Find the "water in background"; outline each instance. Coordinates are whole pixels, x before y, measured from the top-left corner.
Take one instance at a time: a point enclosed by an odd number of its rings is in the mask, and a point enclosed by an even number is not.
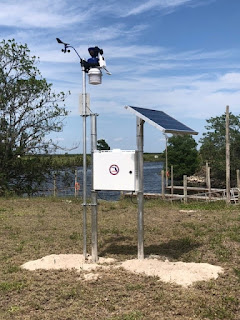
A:
[[[161,171],[163,168],[163,162],[144,162],[144,193],[161,193]],[[74,195],[74,182],[75,184],[74,175],[74,171],[67,169],[59,172],[56,176],[56,182],[57,196],[61,196]],[[99,191],[98,194],[99,199],[102,199],[112,201],[119,200],[120,196],[120,191]],[[80,185],[80,189],[78,193],[79,196],[82,196],[83,174],[83,168],[79,167],[77,170],[78,178],[77,180]],[[91,168],[87,168],[87,197],[90,197],[91,191]],[[43,193],[48,195],[53,194],[53,182],[47,182],[45,188],[49,190]]]
[[[147,193],[161,193],[161,171],[163,168],[163,163],[161,162],[144,162],[144,192]],[[118,200],[120,196],[120,192],[118,191],[102,191],[98,192],[99,199],[110,200]]]

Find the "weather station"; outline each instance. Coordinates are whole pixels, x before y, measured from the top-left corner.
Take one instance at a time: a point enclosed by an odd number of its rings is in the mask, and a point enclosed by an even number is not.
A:
[[[144,122],[148,123],[165,134],[185,134],[196,135],[198,133],[162,111],[132,106],[124,106],[127,110],[136,116],[136,130],[137,150],[122,150],[118,149],[109,151],[97,151],[97,137],[96,114],[92,113],[88,105],[88,97],[86,94],[86,74],[88,74],[89,80],[89,84],[97,85],[102,83],[102,69],[108,74],[112,74],[106,68],[106,63],[103,57],[103,50],[96,46],[88,49],[91,58],[86,61],[80,57],[75,48],[57,38],[57,42],[64,45],[63,53],[69,52],[71,47],[76,52],[79,58],[83,73],[82,100],[81,116],[83,117],[83,215],[83,254],[86,260],[86,249],[87,238],[86,229],[86,212],[87,208],[86,189],[86,117],[91,115],[91,142],[92,164],[92,185],[91,198],[92,220],[92,262],[98,262],[97,235],[97,192],[101,190],[135,191],[137,195],[138,207],[138,259],[144,259],[144,195],[143,180]]]
[[[96,121],[97,114],[92,113],[89,106],[89,97],[86,93],[86,74],[88,74],[89,80],[89,84],[94,85],[98,85],[102,83],[102,70],[104,70],[108,75],[112,75],[107,69],[105,60],[103,56],[103,50],[96,46],[88,48],[88,51],[91,57],[87,60],[81,58],[81,57],[77,51],[73,46],[68,43],[64,42],[58,38],[56,38],[58,43],[64,46],[62,50],[63,53],[70,53],[72,48],[79,58],[82,71],[82,95],[80,101],[80,113],[82,117],[83,121],[83,204],[82,202],[83,210],[83,255],[86,260],[87,256],[87,184],[87,170],[86,147],[86,119],[89,115],[91,118],[91,146],[92,160],[93,158],[93,153],[97,148],[97,119]],[[93,173],[92,176],[91,205],[92,213],[92,258],[93,262],[98,262],[97,243],[97,193],[93,187]]]

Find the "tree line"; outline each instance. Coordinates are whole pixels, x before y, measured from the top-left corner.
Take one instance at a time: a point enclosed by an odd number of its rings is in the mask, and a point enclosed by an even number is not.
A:
[[[0,195],[11,193],[18,194],[26,193],[31,194],[35,192],[51,173],[54,167],[53,158],[46,156],[59,149],[57,145],[49,137],[50,133],[63,131],[63,121],[68,114],[65,102],[67,94],[63,92],[57,93],[53,91],[52,84],[48,83],[37,67],[39,59],[31,55],[27,45],[18,44],[14,39],[0,42]],[[211,168],[211,172],[215,184],[224,183],[225,177],[225,114],[208,119],[205,133],[200,141],[201,146],[198,150],[196,141],[190,136],[171,136],[168,141],[168,166],[174,165],[174,178],[182,179],[183,174],[191,175],[197,172],[207,160]],[[231,172],[233,180],[235,176],[236,169],[240,169],[240,115],[236,116],[230,113]],[[100,139],[97,146],[98,150],[110,150],[109,146],[104,139]]]
[[[211,118],[206,120],[207,124],[205,127],[206,131],[200,140],[200,148],[198,150],[196,141],[190,136],[171,136],[168,141],[169,144],[167,150],[169,166],[174,165],[174,177],[177,180],[181,180],[184,175],[192,175],[201,171],[204,166],[207,162],[211,169],[211,178],[213,187],[225,187],[226,177],[226,124],[226,116],[225,114]],[[231,157],[231,178],[232,186],[236,186],[236,172],[240,167],[240,115],[234,115],[229,112],[230,153]],[[166,156],[166,150],[164,152]]]

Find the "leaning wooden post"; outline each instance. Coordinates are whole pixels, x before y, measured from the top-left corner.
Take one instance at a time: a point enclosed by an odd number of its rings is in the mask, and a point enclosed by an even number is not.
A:
[[[240,172],[238,168],[237,173],[237,182],[238,196],[238,201],[239,203],[240,195]]]
[[[226,106],[226,203],[229,204],[230,202],[230,142],[229,125],[229,106]]]
[[[183,176],[183,180],[184,194],[184,203],[188,202],[187,201],[187,175],[185,175]]]
[[[161,171],[162,187],[161,185],[162,189],[162,199],[166,198],[165,197],[165,182],[164,184],[165,180],[164,182],[165,179],[164,170]]]

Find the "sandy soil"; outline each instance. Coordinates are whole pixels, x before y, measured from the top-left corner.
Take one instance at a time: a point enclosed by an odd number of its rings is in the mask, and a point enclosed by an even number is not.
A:
[[[111,267],[117,268],[121,267],[130,272],[144,274],[148,276],[158,277],[161,281],[166,282],[175,283],[184,287],[188,287],[197,281],[207,281],[211,279],[217,279],[218,275],[224,271],[220,266],[215,266],[205,263],[195,263],[173,262],[169,262],[168,260],[162,261],[156,257],[157,258],[147,258],[143,260],[133,259],[118,263],[114,259],[108,258],[99,258],[99,263],[92,263],[90,256],[85,262],[83,255],[77,254],[61,254],[59,255],[50,255],[37,260],[27,262],[21,266],[22,268],[33,271],[37,269],[43,269],[47,270],[54,269],[75,269],[79,271],[84,271],[89,272],[98,268],[106,268],[106,264],[111,265]],[[84,273],[84,280],[96,280],[99,276],[98,274]]]
[[[136,273],[143,273],[149,276],[153,276],[158,277],[161,281],[166,282],[175,283],[182,286],[187,287],[191,285],[197,281],[207,281],[211,279],[217,279],[218,275],[224,271],[221,267],[215,266],[205,263],[190,263],[178,262],[160,261],[157,259],[147,259],[141,260],[135,259],[133,260],[129,260],[122,262],[121,266],[127,270]]]

